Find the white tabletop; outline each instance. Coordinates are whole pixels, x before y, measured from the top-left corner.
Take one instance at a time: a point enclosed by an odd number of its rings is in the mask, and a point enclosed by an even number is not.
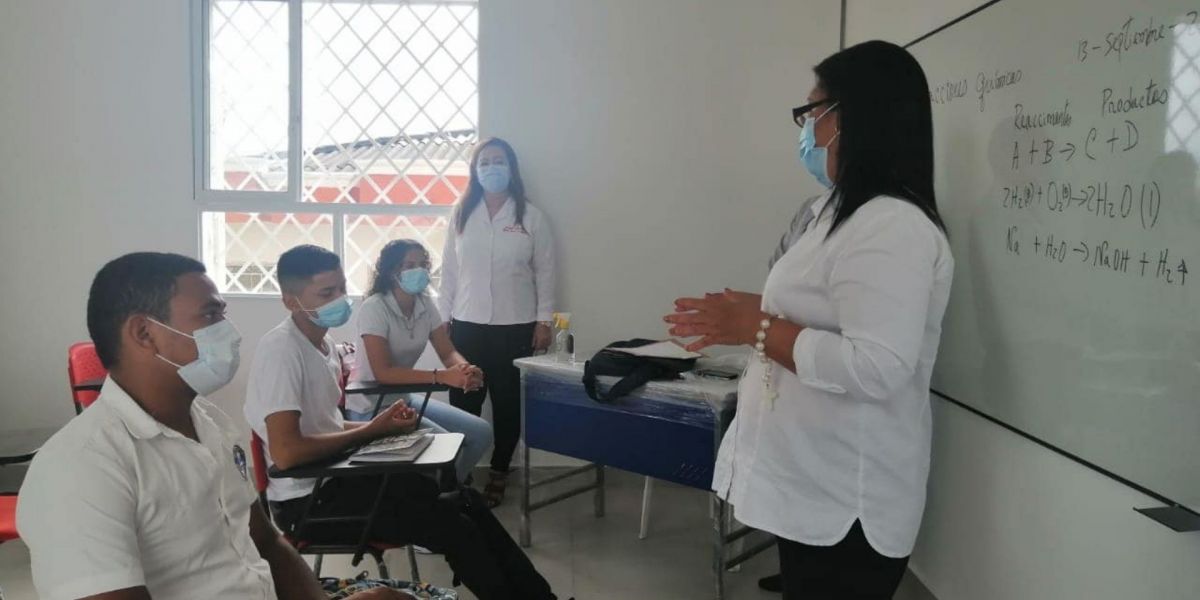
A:
[[[455,461],[459,451],[465,440],[465,435],[461,433],[439,433],[433,435],[433,440],[417,459],[414,463],[420,465],[443,464]]]
[[[731,407],[736,404],[739,382],[735,380],[728,380],[699,377],[692,373],[685,373],[682,380],[651,380],[636,392],[635,396],[671,402],[705,402],[718,411]],[[564,362],[551,355],[543,355],[515,360],[513,364],[524,372],[537,373],[563,382],[581,385],[585,361]],[[607,388],[620,379],[616,377],[602,376],[598,378],[601,388]],[[744,369],[745,359],[735,359],[721,362],[727,365],[737,365]],[[697,364],[698,368],[704,366],[709,360],[701,359]]]

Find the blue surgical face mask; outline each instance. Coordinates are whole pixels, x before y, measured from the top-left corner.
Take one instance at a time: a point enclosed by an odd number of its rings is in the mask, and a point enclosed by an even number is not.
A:
[[[198,394],[202,396],[210,395],[228,384],[233,378],[239,368],[241,335],[231,321],[223,320],[188,334],[178,330],[151,318],[150,321],[170,331],[193,340],[197,348],[197,359],[185,365],[180,365],[158,354],[158,358],[177,368],[177,372],[181,379]]]
[[[344,325],[350,318],[352,309],[349,297],[344,295],[316,309],[310,310],[300,304],[301,308],[310,313],[316,313],[315,316],[310,314],[309,319],[315,324],[320,327],[327,328],[335,328]]]
[[[431,276],[428,270],[424,268],[415,268],[402,271],[395,278],[400,288],[406,293],[410,295],[415,295],[420,294],[425,291],[429,284]]]
[[[799,141],[799,155],[800,161],[809,173],[826,188],[831,188],[834,184],[829,178],[827,169],[828,153],[827,147],[816,147],[815,132],[816,123],[836,107],[836,103],[828,108],[820,117],[807,119],[805,121]],[[840,130],[830,140],[829,144],[840,135]]]
[[[484,190],[489,193],[495,194],[507,191],[509,187],[511,176],[509,165],[505,164],[494,164],[482,165],[477,168],[479,181]]]

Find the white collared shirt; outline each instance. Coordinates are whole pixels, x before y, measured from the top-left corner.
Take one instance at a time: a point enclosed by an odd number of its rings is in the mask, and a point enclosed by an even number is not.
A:
[[[247,454],[229,417],[200,396],[191,406],[191,417],[200,442],[196,442],[154,420],[112,379],[106,381],[96,402],[52,437],[37,454],[22,485],[18,506],[18,529],[31,554],[33,577],[39,596],[45,600],[73,599],[143,585],[154,599],[276,598],[269,565],[261,558],[249,534],[250,507],[258,500],[247,470]]]
[[[722,443],[713,477],[713,489],[735,506],[737,520],[781,537],[810,545],[827,546],[840,542],[857,519],[873,549],[886,556],[903,557],[911,554],[923,513],[931,445],[929,386],[953,275],[953,259],[945,236],[915,205],[891,197],[878,197],[863,205],[827,240],[834,210],[822,211],[829,197],[815,202],[812,211],[819,216],[772,269],[764,288],[763,310],[805,327],[794,344],[795,374],[772,362],[771,385],[778,395],[772,402],[763,383],[764,364],[753,357],[739,387],[738,413]]]
[[[527,203],[522,225],[515,222],[515,203],[508,199],[493,218],[489,216],[486,205],[482,200],[469,217],[462,233],[458,233],[455,223],[451,222],[444,245],[439,304],[442,317],[479,324],[509,325],[551,320],[554,311],[555,269],[552,234],[544,215],[537,207]]]
[[[325,353],[314,346],[289,316],[284,321],[263,336],[256,350],[247,384],[244,415],[250,426],[264,442],[265,457],[269,465],[273,465],[265,420],[270,415],[279,412],[295,411],[300,413],[299,428],[303,436],[344,431],[344,420],[338,406],[341,395],[341,363],[329,334],[324,337]],[[267,493],[269,500],[278,502],[306,496],[312,492],[315,480],[311,478],[270,478]]]
[[[389,291],[382,294],[372,294],[361,303],[355,311],[358,334],[360,338],[370,335],[383,338],[387,343],[392,366],[410,369],[417,363],[430,341],[431,333],[444,323],[432,299],[423,294],[415,298],[412,315],[405,317],[393,293]],[[346,409],[363,413],[373,411],[376,401],[376,397],[360,394],[348,394],[346,400]],[[372,381],[376,379],[365,351],[356,352],[356,367],[353,377],[355,381]],[[389,407],[393,400],[388,400]]]

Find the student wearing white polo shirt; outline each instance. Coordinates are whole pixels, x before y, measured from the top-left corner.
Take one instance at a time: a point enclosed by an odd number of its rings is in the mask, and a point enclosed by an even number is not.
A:
[[[346,324],[352,313],[346,294],[346,281],[339,257],[326,249],[307,245],[289,249],[276,264],[283,304],[290,314],[263,338],[257,347],[248,382],[245,415],[251,427],[265,442],[268,462],[285,469],[330,457],[384,435],[413,430],[416,411],[399,401],[367,423],[345,422],[339,410],[341,365],[328,330]],[[457,577],[481,600],[555,600],[549,585],[473,489],[465,488],[457,498],[442,497],[438,482],[419,473],[389,475],[370,535],[374,539],[400,544],[414,543],[444,555]],[[317,496],[312,515],[317,517],[364,513],[372,506],[384,478],[380,476],[333,478],[314,491],[314,480],[272,478],[267,493],[278,525],[292,533],[313,493]],[[306,525],[304,538],[320,543],[344,543],[357,540],[362,528],[354,523],[331,522]]]
[[[357,354],[355,381],[376,381],[393,384],[438,383],[469,392],[479,389],[483,386],[483,371],[469,363],[453,346],[445,324],[433,300],[425,293],[430,281],[431,262],[428,252],[418,241],[401,239],[385,244],[377,260],[370,292],[356,311],[357,327],[364,351]],[[492,444],[492,427],[487,421],[444,402],[430,399],[421,426],[436,430],[464,433],[465,441],[456,468],[459,481],[466,481],[470,473]],[[349,395],[346,400],[347,418],[352,421],[369,421],[375,408],[376,398],[360,395]],[[413,368],[430,343],[446,368],[427,370]],[[388,395],[383,406],[391,406],[401,395]],[[420,397],[409,398],[410,404],[424,399]]]
[[[527,200],[515,151],[506,141],[494,137],[480,143],[471,156],[469,186],[457,205],[444,245],[440,305],[442,315],[451,320],[450,333],[455,347],[472,363],[483,369],[486,389],[450,393],[451,404],[478,416],[487,395],[491,397],[495,437],[489,481],[484,491],[492,507],[503,501],[510,465],[521,431],[520,376],[512,361],[549,348],[552,335],[550,323],[554,309],[555,267],[552,232],[544,214]]]
[[[225,317],[225,304],[199,262],[176,254],[133,253],[111,261],[97,273],[88,299],[87,325],[101,362],[110,371],[96,403],[51,438],[34,459],[19,495],[18,530],[30,550],[34,584],[43,600],[101,599],[122,600],[217,598],[260,599],[291,598],[314,600],[325,597],[310,569],[267,519],[248,475],[246,457],[231,419],[204,397],[229,383],[238,367],[240,334]],[[355,595],[356,600],[412,597],[388,589]]]

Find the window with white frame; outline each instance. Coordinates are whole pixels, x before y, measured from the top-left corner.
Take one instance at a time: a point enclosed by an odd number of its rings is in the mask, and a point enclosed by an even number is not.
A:
[[[199,36],[196,51],[196,199],[199,205],[201,257],[223,293],[278,294],[274,265],[282,251],[305,242],[330,248],[342,257],[352,295],[366,291],[378,252],[387,241],[405,237],[423,242],[432,255],[436,273],[451,207],[467,184],[469,152],[477,139],[477,6],[474,0],[195,0]]]

